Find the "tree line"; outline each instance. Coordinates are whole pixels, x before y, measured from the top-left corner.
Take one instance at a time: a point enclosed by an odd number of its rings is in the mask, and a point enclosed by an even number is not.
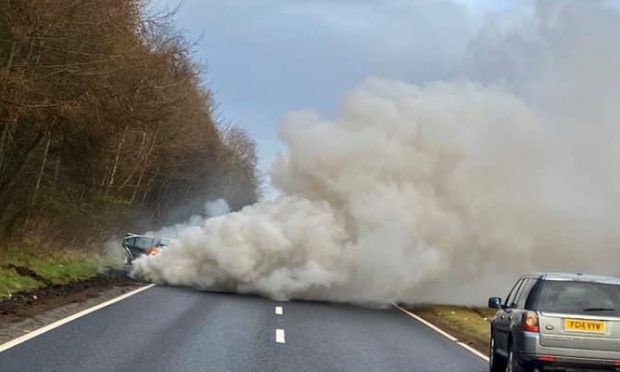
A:
[[[125,229],[150,228],[168,224],[200,210],[207,199],[224,198],[236,209],[257,200],[258,185],[255,144],[242,129],[217,123],[212,95],[201,81],[202,68],[192,61],[192,44],[175,30],[170,14],[153,14],[147,0],[0,0],[0,237],[7,239],[34,236],[51,243],[88,245]]]

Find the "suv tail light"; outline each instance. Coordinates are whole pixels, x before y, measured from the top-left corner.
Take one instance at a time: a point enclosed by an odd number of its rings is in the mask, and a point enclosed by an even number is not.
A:
[[[533,312],[525,312],[523,318],[523,330],[527,332],[531,332],[538,333],[540,330],[539,326],[539,322],[537,314]]]

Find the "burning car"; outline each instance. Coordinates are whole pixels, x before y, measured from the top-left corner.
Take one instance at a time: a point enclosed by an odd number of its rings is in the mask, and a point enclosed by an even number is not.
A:
[[[139,235],[128,233],[121,243],[126,255],[126,264],[130,264],[137,258],[143,255],[149,255],[153,256],[158,254],[161,250],[166,248],[170,243],[170,239],[156,237],[144,235]]]

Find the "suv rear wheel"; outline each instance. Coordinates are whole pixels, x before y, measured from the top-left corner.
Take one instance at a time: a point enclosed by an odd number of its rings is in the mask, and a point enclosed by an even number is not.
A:
[[[512,343],[510,347],[508,358],[505,371],[508,372],[528,372],[528,370],[523,368],[518,364],[516,347],[514,343]]]
[[[490,339],[489,362],[489,368],[490,372],[502,372],[506,371],[506,361],[498,354],[496,349],[495,340],[492,335]]]

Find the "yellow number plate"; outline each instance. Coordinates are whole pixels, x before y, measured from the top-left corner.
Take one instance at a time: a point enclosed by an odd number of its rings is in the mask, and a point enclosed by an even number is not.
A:
[[[597,333],[605,333],[605,322],[601,321],[595,321],[575,319],[565,319],[565,330],[574,332]]]

